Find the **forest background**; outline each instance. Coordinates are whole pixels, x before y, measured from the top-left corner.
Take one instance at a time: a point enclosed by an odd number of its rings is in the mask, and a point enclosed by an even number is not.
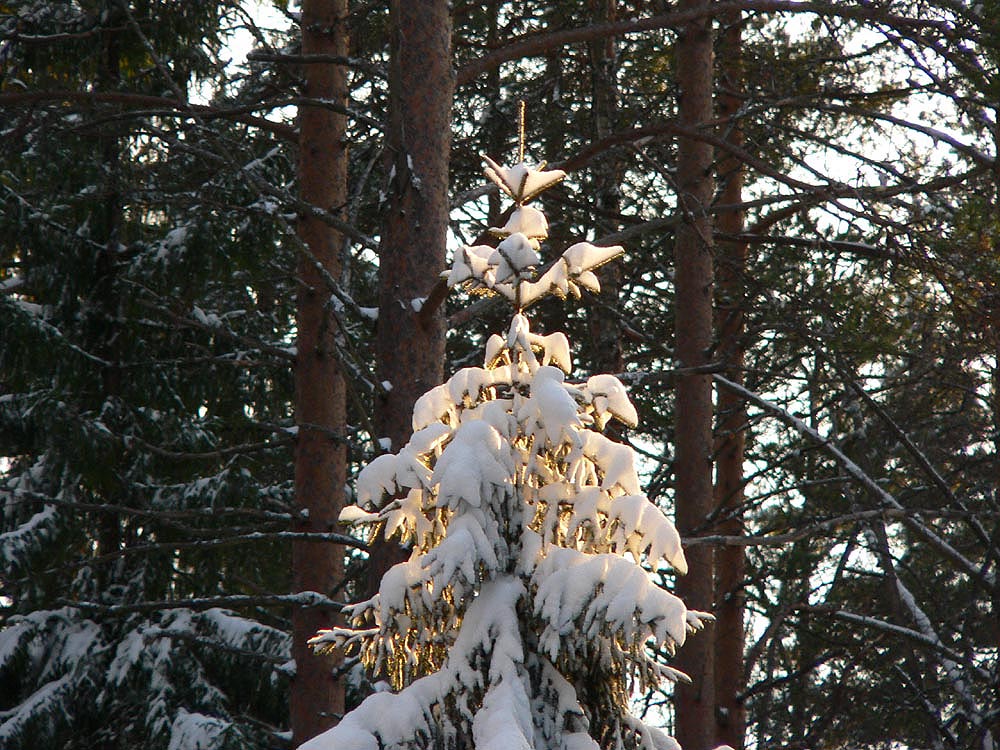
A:
[[[543,197],[554,247],[573,237],[626,246],[626,256],[600,270],[604,292],[575,308],[542,303],[533,316],[543,331],[569,330],[576,377],[611,371],[630,385],[641,426],[617,434],[643,455],[647,495],[676,514],[692,570],[674,584],[691,606],[715,612],[719,622],[680,651],[677,664],[696,679],[688,693],[652,693],[635,699],[696,750],[718,741],[751,748],[995,748],[1000,737],[1000,291],[998,287],[1000,7],[995,1],[743,2],[318,2],[264,7],[236,2],[22,2],[0,4],[0,747],[258,748],[294,745],[321,730],[369,689],[352,665],[309,655],[303,638],[330,624],[343,600],[362,597],[400,553],[389,545],[366,548],[334,522],[359,466],[406,441],[414,399],[460,367],[477,363],[485,337],[506,322],[504,306],[445,294],[439,279],[448,250],[504,223],[499,195],[483,186],[481,155],[510,162],[518,144],[517,100],[528,101],[527,159],[550,160],[570,177]],[[232,59],[234,33],[253,38],[247,59]]]

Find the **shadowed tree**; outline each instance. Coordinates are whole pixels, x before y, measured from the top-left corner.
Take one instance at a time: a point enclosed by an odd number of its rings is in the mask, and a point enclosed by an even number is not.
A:
[[[328,278],[339,279],[343,238],[319,216],[306,210],[299,217],[298,235],[302,245],[298,267],[295,415],[297,430],[295,461],[295,503],[297,532],[332,532],[344,500],[346,474],[344,382],[337,356],[338,321],[333,314]],[[315,62],[304,66],[304,97],[316,103],[303,102],[299,111],[299,193],[304,204],[340,216],[347,201],[346,118],[322,102],[346,102],[346,72],[340,64]],[[305,641],[323,624],[330,622],[330,609],[299,605],[292,615],[293,656],[296,666],[291,691],[291,719],[293,742],[296,746],[332,725],[344,707],[344,688],[332,673],[339,660],[330,654],[319,658],[310,653]],[[293,590],[331,596],[340,585],[344,569],[344,552],[341,546],[301,538],[292,543]],[[301,10],[302,55],[347,56],[347,0],[306,0]]]
[[[443,379],[445,356],[443,294],[430,299],[444,269],[449,212],[448,179],[452,125],[451,118],[454,78],[451,54],[451,8],[446,0],[418,3],[396,0],[391,4],[389,106],[386,154],[388,179],[379,249],[379,315],[376,336],[376,373],[380,384],[375,408],[375,427],[379,438],[387,438],[392,450],[398,450],[410,437],[413,405],[421,394]],[[366,591],[372,593],[383,573],[406,554],[394,544],[378,541],[371,547]]]
[[[712,343],[713,313],[713,224],[709,211],[713,198],[712,145],[697,136],[706,130],[713,115],[713,46],[712,19],[707,15],[685,23],[679,30],[674,54],[678,88],[678,124],[688,132],[678,138],[676,186],[680,222],[676,230],[674,254],[675,363],[682,368],[698,368],[707,364]],[[675,393],[675,509],[678,529],[685,538],[703,534],[713,510],[712,470],[712,387],[710,374],[683,371],[677,378]],[[713,650],[710,638],[698,640],[678,655],[678,668],[690,674],[693,684],[676,686],[676,738],[686,750],[707,750],[714,745],[715,708]],[[712,611],[714,594],[713,548],[706,545],[692,548],[688,554],[689,574],[677,580],[678,593],[695,608]],[[684,9],[707,9],[706,0],[686,0],[679,5]]]
[[[748,245],[740,237],[744,228],[743,189],[745,166],[740,159],[725,151],[718,159],[716,274],[716,357],[726,366],[725,376],[737,384],[743,384],[746,303],[744,288]],[[719,547],[715,553],[715,627],[713,635],[717,740],[739,750],[743,747],[746,717],[742,694],[746,684],[744,673],[744,613],[746,564],[744,547],[734,545]],[[721,387],[716,389],[715,487],[716,533],[734,537],[743,533],[745,435],[747,418],[745,403],[737,393]],[[744,145],[739,110],[742,104],[742,12],[730,9],[717,18],[720,29],[718,36],[716,109],[725,142],[738,149]]]

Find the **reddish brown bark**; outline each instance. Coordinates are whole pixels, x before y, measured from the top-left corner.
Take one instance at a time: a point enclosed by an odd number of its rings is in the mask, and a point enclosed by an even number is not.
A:
[[[624,368],[624,356],[621,338],[621,324],[616,312],[622,281],[621,263],[610,263],[597,270],[602,292],[596,300],[587,302],[587,317],[595,352],[594,363],[597,372],[622,372]],[[588,45],[591,70],[591,116],[592,140],[597,142],[616,131],[619,109],[617,78],[618,70],[615,37],[610,37],[593,41]],[[598,236],[610,234],[620,229],[619,221],[606,218],[620,214],[620,187],[625,173],[625,165],[619,150],[605,155],[593,170],[594,179],[592,197],[598,220]],[[590,0],[590,16],[597,23],[614,22],[618,15],[618,0]]]
[[[296,390],[296,422],[298,426],[295,465],[296,532],[333,532],[343,500],[346,477],[343,435],[345,420],[345,394],[343,378],[334,351],[336,325],[326,303],[330,296],[317,263],[336,279],[340,272],[341,235],[318,218],[304,214],[299,221],[298,234],[305,248],[298,267]],[[332,626],[335,613],[325,609],[297,607],[292,614],[293,645],[296,673],[291,686],[291,723],[294,747],[333,725],[344,709],[344,687],[332,676],[339,657],[314,655],[305,642],[321,628]],[[326,108],[305,105],[299,110],[300,148],[299,174],[301,199],[307,203],[337,214],[347,199],[347,157],[344,145],[345,117]],[[304,0],[301,20],[303,53],[347,54],[346,0]],[[343,549],[338,545],[296,541],[292,547],[293,589],[331,595],[343,575]],[[304,68],[306,98],[346,102],[346,81],[343,68],[332,63]]]
[[[411,434],[412,407],[418,397],[443,380],[444,352],[444,320],[441,305],[429,313],[419,314],[420,300],[429,296],[444,268],[449,210],[448,174],[454,77],[451,58],[451,19],[448,1],[439,0],[418,3],[394,0],[391,7],[390,120],[387,135],[387,154],[390,178],[386,193],[387,204],[379,253],[379,316],[376,345],[378,380],[390,386],[377,400],[375,425],[380,437],[390,439],[392,451],[399,451]],[[374,591],[387,568],[404,557],[397,545],[377,543],[371,549],[368,589]]]
[[[715,664],[716,741],[741,750],[744,744],[746,714],[742,699],[746,681],[743,661],[746,558],[743,546],[727,546],[716,550],[715,581],[716,622],[714,634]],[[747,418],[745,402],[731,390],[719,388],[717,392],[716,471],[715,499],[719,518],[715,533],[734,536],[744,534],[743,514],[745,433]],[[744,286],[747,258],[747,243],[723,239],[718,243],[716,257],[718,353],[726,366],[725,375],[730,380],[742,386],[745,345],[745,295]],[[725,139],[738,148],[742,148],[744,140],[739,120],[732,119],[740,108],[743,83],[742,58],[742,13],[731,11],[719,16],[719,71],[717,112],[723,124]],[[717,170],[720,186],[716,224],[722,237],[738,237],[744,232],[744,213],[741,207],[745,167],[739,159],[727,154],[719,162]]]
[[[686,136],[678,139],[677,187],[679,208],[682,219],[675,239],[675,356],[681,368],[706,365],[712,340],[713,297],[713,227],[708,211],[713,195],[712,167],[713,149],[706,141]],[[703,533],[713,508],[712,465],[712,391],[710,375],[688,374],[679,376],[676,389],[675,440],[676,521],[683,538]],[[678,685],[675,698],[677,739],[686,750],[706,750],[714,744],[714,671],[711,633],[703,633],[690,638],[678,653],[676,665],[693,679],[693,685]],[[681,126],[690,129],[704,128],[712,118],[713,46],[710,18],[706,15],[685,24],[679,31],[675,64],[679,94],[678,119]],[[687,549],[689,573],[678,579],[677,591],[691,609],[711,611],[713,603],[713,549],[706,544]],[[710,4],[705,0],[685,0],[678,5],[680,11],[696,11]]]

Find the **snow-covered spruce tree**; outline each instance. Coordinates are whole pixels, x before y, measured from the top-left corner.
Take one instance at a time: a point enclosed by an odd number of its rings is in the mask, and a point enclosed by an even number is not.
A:
[[[379,456],[359,474],[356,506],[347,507],[341,520],[398,538],[413,549],[409,560],[388,570],[376,595],[347,609],[353,627],[324,630],[311,641],[318,651],[341,647],[358,651],[368,669],[387,675],[396,691],[373,694],[332,729],[304,745],[309,750],[371,750],[401,747],[494,749],[677,748],[675,740],[628,713],[631,690],[685,677],[655,658],[650,645],[672,652],[710,616],[687,609],[681,600],[654,584],[649,570],[665,561],[684,574],[686,565],[678,534],[669,519],[641,493],[632,449],[601,434],[611,418],[633,427],[638,417],[620,381],[610,374],[595,375],[582,384],[565,382],[570,369],[570,345],[564,333],[532,334],[523,309],[546,294],[579,296],[581,288],[599,291],[593,269],[622,253],[622,248],[575,243],[543,273],[537,274],[539,242],[548,235],[545,215],[524,203],[564,177],[564,172],[518,164],[506,169],[487,159],[487,175],[517,203],[497,246],[464,247],[458,254],[447,281],[503,294],[517,310],[505,335],[492,335],[486,344],[485,367],[465,367],[414,405],[412,439],[399,453]]]

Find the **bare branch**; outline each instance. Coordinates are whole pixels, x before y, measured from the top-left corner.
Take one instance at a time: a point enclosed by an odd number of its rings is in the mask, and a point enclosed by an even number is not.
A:
[[[714,374],[714,379],[722,386],[732,390],[767,413],[792,427],[829,453],[843,469],[887,507],[896,510],[903,510],[903,506],[886,490],[873,479],[835,445],[802,420],[750,390],[729,380],[720,374]],[[927,541],[944,556],[950,559],[969,575],[971,580],[991,592],[997,587],[994,576],[973,563],[930,529],[912,517],[908,516],[901,519],[905,525]]]

